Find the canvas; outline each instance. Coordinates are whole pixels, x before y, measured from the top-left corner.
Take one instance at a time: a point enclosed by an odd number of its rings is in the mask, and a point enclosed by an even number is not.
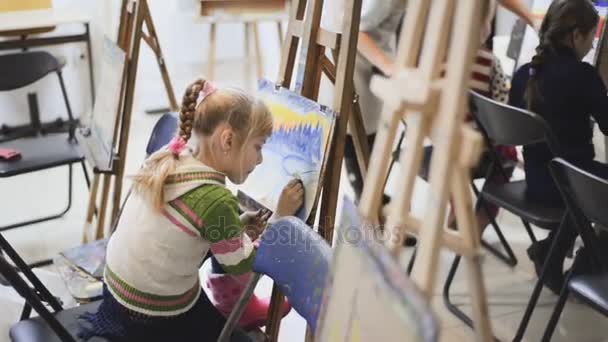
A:
[[[305,190],[304,206],[296,214],[300,219],[307,220],[311,212],[318,194],[322,167],[326,153],[328,143],[335,119],[335,114],[330,110],[289,90],[283,88],[277,89],[274,83],[266,80],[260,80],[258,88],[258,95],[271,110],[274,121],[273,133],[268,139],[262,150],[264,160],[254,171],[239,189],[272,211],[275,211],[281,191],[293,177],[302,180]]]
[[[100,60],[100,71],[96,91],[97,96],[92,113],[84,118],[83,129],[79,130],[79,141],[84,147],[84,151],[88,160],[92,161],[97,168],[101,170],[110,170],[112,165],[114,152],[114,130],[120,112],[119,107],[121,98],[126,56],[123,50],[119,48],[116,44],[106,37],[104,40],[103,51]]]
[[[324,295],[316,337],[318,341],[436,341],[438,332],[437,321],[420,293],[381,243],[374,237],[372,227],[363,223],[360,219],[356,208],[350,200],[345,199],[339,227],[337,245],[333,260],[332,269]]]

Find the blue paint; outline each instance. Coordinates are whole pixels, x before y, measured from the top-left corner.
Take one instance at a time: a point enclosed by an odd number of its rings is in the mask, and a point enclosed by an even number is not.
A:
[[[294,154],[305,162],[314,165],[318,164],[321,160],[323,141],[323,128],[318,124],[314,127],[307,125],[303,125],[291,128],[282,127],[274,130],[271,136],[267,141],[265,147],[275,152],[283,154],[287,152]],[[289,151],[283,151],[284,147],[289,145]]]
[[[329,272],[331,257],[331,248],[324,240],[302,221],[294,217],[288,217],[278,220],[268,227],[262,236],[253,267],[254,272],[265,274],[274,280],[293,307],[307,321],[313,332],[316,329],[320,306]]]

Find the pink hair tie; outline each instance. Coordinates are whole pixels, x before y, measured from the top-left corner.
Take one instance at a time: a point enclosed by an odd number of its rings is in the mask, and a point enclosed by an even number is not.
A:
[[[186,141],[183,137],[179,136],[173,138],[168,145],[168,149],[176,156],[179,156],[185,147],[186,145]]]
[[[199,94],[196,103],[197,108],[199,104],[207,97],[218,90],[218,89],[214,83],[209,81],[205,81],[204,85]]]

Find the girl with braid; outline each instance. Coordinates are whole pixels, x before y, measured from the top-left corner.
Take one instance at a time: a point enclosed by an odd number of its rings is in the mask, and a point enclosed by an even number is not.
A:
[[[180,114],[179,133],[166,147],[148,158],[139,173],[133,177],[134,192],[127,202],[117,228],[108,243],[104,279],[105,283],[102,303],[96,313],[87,313],[82,318],[89,323],[83,324],[82,337],[102,336],[114,341],[216,341],[225,322],[225,318],[200,288],[199,267],[209,251],[226,274],[233,276],[245,283],[255,258],[254,240],[263,232],[269,217],[261,212],[239,214],[236,197],[225,187],[226,178],[237,184],[241,184],[262,160],[261,148],[272,132],[273,122],[268,108],[260,101],[236,89],[217,89],[208,81],[198,80],[186,89]],[[290,182],[282,192],[275,216],[293,215],[302,204],[303,190],[300,182]],[[233,340],[249,341],[248,335],[239,330],[233,334]],[[197,140],[192,150],[186,144],[193,135]]]
[[[607,89],[596,69],[582,60],[591,49],[599,20],[599,16],[590,0],[556,0],[550,6],[539,32],[540,42],[532,62],[521,67],[514,75],[510,97],[510,104],[536,113],[544,118],[553,132],[561,149],[562,157],[575,165],[604,179],[608,179],[608,165],[596,161],[592,140],[593,132],[592,117],[603,133],[608,135],[608,102]],[[560,202],[560,195],[547,166],[553,155],[546,144],[535,144],[524,147],[523,153],[527,187],[527,196],[534,201],[553,202]],[[546,283],[548,287],[558,293],[563,281],[563,261],[576,237],[575,229],[569,225],[557,248],[557,254],[550,268]],[[554,229],[546,239],[530,247],[528,253],[539,272],[546,257],[552,240],[555,234]]]

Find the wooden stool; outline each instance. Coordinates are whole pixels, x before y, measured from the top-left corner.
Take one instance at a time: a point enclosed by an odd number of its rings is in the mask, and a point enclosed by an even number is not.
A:
[[[246,59],[250,56],[251,44],[251,35],[254,35],[254,42],[256,69],[256,75],[258,79],[262,79],[264,74],[262,57],[259,39],[258,22],[276,22],[279,41],[280,45],[283,39],[283,32],[282,22],[287,20],[287,14],[286,12],[287,4],[286,0],[201,0],[201,22],[210,24],[207,72],[207,79],[214,80],[217,25],[223,23],[243,23],[245,32],[244,47]]]

